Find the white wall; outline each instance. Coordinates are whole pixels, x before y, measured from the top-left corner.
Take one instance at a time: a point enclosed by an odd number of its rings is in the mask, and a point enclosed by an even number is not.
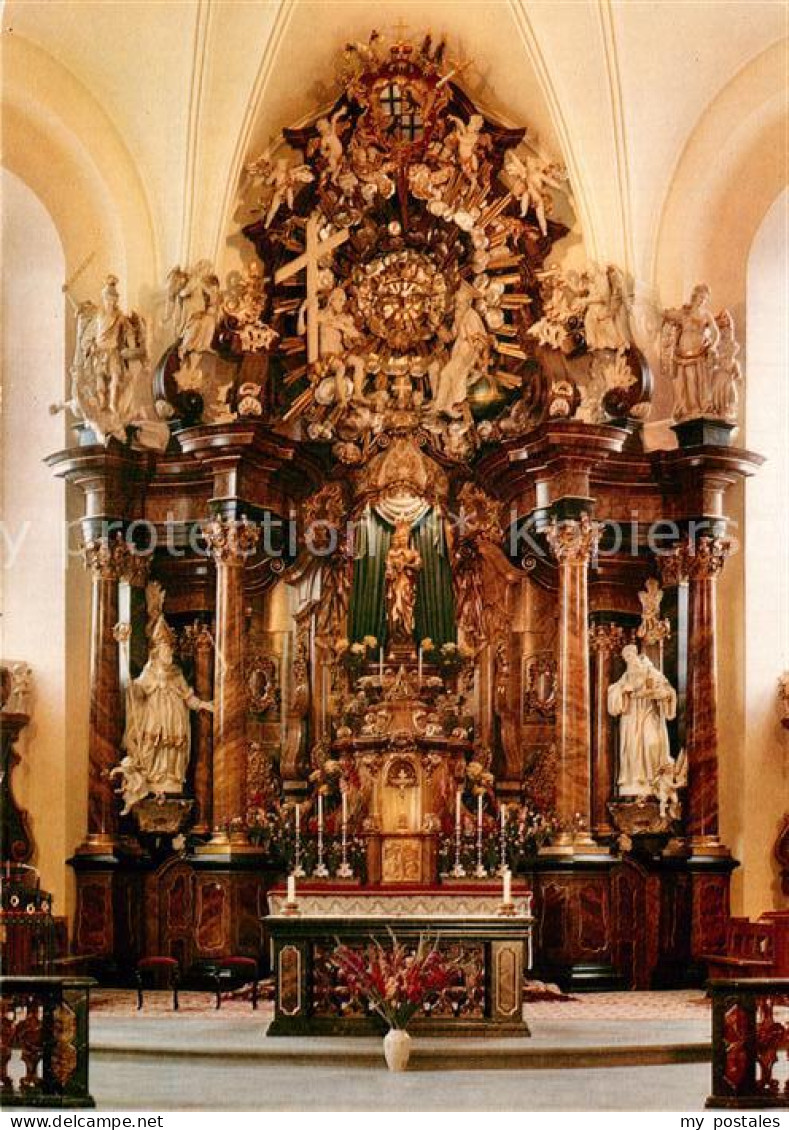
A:
[[[754,240],[748,262],[747,291],[746,446],[766,456],[767,462],[746,486],[747,525],[745,539],[745,643],[746,719],[744,821],[748,833],[743,839],[744,910],[751,915],[782,904],[777,868],[771,853],[782,814],[789,809],[789,732],[780,726],[777,691],[778,676],[789,667],[789,266],[787,255],[789,228],[789,191],[784,191],[769,210]]]
[[[3,217],[2,362],[3,391],[2,420],[2,605],[2,653],[5,659],[25,659],[34,669],[35,693],[32,721],[19,744],[23,759],[13,777],[18,802],[29,811],[39,851],[33,861],[42,869],[42,885],[55,894],[55,914],[66,913],[68,879],[64,860],[68,851],[67,756],[68,752],[65,575],[63,564],[64,487],[42,462],[46,455],[64,446],[64,418],[49,415],[48,404],[62,399],[64,380],[65,305],[61,291],[65,271],[63,251],[52,220],[36,196],[14,175],[4,172],[2,184]]]

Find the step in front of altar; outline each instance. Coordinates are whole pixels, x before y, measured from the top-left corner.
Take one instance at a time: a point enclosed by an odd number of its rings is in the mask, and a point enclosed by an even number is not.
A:
[[[450,887],[421,887],[389,889],[384,888],[330,887],[325,884],[304,882],[297,887],[297,904],[300,915],[312,917],[370,917],[389,916],[393,918],[426,917],[470,918],[496,916],[501,908],[502,888],[500,883],[457,885]],[[512,890],[513,909],[519,917],[531,915],[532,895],[527,886],[513,883]],[[268,891],[269,914],[278,915],[285,913],[287,892],[282,886]]]

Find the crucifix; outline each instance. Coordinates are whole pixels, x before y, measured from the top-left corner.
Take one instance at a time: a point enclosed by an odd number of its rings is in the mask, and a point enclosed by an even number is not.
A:
[[[402,373],[397,376],[392,388],[397,400],[397,407],[404,410],[407,407],[413,391],[413,384],[409,374]]]
[[[319,327],[318,323],[319,303],[319,269],[322,261],[349,238],[349,231],[345,229],[320,240],[318,232],[318,219],[311,215],[306,224],[304,252],[278,269],[274,277],[275,283],[279,284],[297,274],[302,270],[306,270],[306,294],[305,311],[307,330],[307,360],[311,364],[319,359]]]

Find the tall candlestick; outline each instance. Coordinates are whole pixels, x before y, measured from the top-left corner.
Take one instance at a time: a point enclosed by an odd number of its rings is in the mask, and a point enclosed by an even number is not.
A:
[[[506,830],[507,822],[507,807],[503,802],[500,807],[500,860],[499,873],[502,877],[507,868]]]
[[[324,842],[323,837],[324,827],[323,804],[323,794],[318,792],[318,807],[317,864],[313,874],[316,877],[328,877],[329,872],[324,862]]]
[[[483,848],[482,830],[483,822],[483,794],[479,793],[477,797],[477,864],[475,870],[475,875],[478,879],[486,877],[487,873],[483,864],[482,856]]]
[[[506,904],[512,904],[511,877],[511,872],[508,868],[504,870],[503,877],[503,897],[502,901]]]
[[[294,864],[293,875],[296,877],[304,877],[305,872],[301,864],[301,843],[300,820],[300,806],[297,801],[294,806],[294,836],[295,840],[294,851]]]
[[[344,784],[341,791],[342,811],[342,835],[341,846],[342,850],[341,863],[338,869],[337,874],[338,878],[353,878],[353,871],[348,862],[347,826],[348,822],[348,804],[347,789]]]
[[[464,877],[466,873],[461,862],[461,817],[462,789],[456,790],[455,819],[455,863],[451,873],[453,877]]]

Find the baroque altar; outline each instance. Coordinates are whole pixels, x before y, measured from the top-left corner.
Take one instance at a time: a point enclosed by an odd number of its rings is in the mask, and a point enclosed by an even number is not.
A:
[[[481,908],[512,870],[517,889],[533,893],[535,966],[541,976],[579,987],[684,983],[699,956],[723,946],[732,858],[718,836],[716,587],[729,552],[726,491],[759,466],[760,457],[735,447],[740,369],[731,315],[712,311],[706,286],[660,320],[661,379],[674,391],[674,446],[651,451],[643,438],[655,381],[634,334],[632,281],[614,264],[564,264],[573,212],[566,172],[524,128],[507,128],[471,100],[442,40],[391,41],[373,32],[368,42],[347,44],[335,100],[248,164],[239,203],[247,212],[245,262],[225,283],[208,262],[173,267],[161,289],[169,341],[152,360],[143,316],[123,309],[116,277],[109,277],[99,304],[76,301],[78,332],[70,402],[78,442],[48,463],[85,494],[84,545],[92,586],[88,826],[73,859],[79,896],[72,944],[121,979],[141,955],[175,955],[185,969],[224,954],[264,957],[266,894],[288,874],[321,884],[331,898],[355,887],[397,897],[418,888],[428,899],[477,882]]]

